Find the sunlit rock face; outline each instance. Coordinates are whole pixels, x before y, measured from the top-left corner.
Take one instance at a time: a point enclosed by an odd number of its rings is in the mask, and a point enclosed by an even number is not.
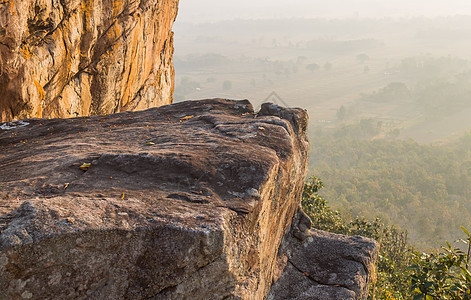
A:
[[[172,26],[177,14],[178,0],[118,0],[114,1],[108,0],[5,0],[0,3],[0,120],[4,121],[35,117],[70,117],[138,110],[171,103],[174,85],[173,52],[173,39]]]
[[[286,264],[277,263],[277,254],[282,238],[289,230],[298,207],[306,173],[309,144],[306,133],[308,117],[304,110],[267,104],[256,114],[250,102],[214,99],[183,102],[142,111],[67,119],[30,119],[0,124],[0,299],[264,299],[276,274],[280,273]]]

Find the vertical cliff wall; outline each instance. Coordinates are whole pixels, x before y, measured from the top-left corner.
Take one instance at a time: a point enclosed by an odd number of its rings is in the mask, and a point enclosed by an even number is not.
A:
[[[172,26],[177,14],[178,0],[51,0],[6,0],[0,2],[0,120],[4,121],[34,117],[69,117],[137,110],[171,103],[174,85],[173,52],[173,39]]]

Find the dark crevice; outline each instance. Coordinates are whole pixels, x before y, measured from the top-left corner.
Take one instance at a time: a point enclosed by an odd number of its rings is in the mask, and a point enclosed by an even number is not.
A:
[[[237,215],[245,215],[249,214],[251,210],[247,209],[248,208],[238,207],[224,206],[224,207],[229,209],[237,213]]]
[[[11,49],[11,47],[7,44],[0,42],[0,45],[3,46],[7,47],[10,51]]]
[[[12,119],[13,118],[16,116],[15,111],[12,105],[10,105],[9,108]]]
[[[356,296],[356,292],[354,291],[350,288],[344,285],[338,284],[331,284],[320,282],[318,281],[309,274],[308,273],[303,271],[295,265],[292,261],[288,259],[288,263],[289,263],[298,271],[306,277],[316,284],[321,285],[333,287],[339,287],[344,288],[348,290],[353,292]]]
[[[178,283],[178,284],[170,286],[167,287],[162,290],[158,293],[152,296],[143,299],[150,300],[150,299],[154,299],[159,295],[166,294],[167,292],[171,292],[175,290],[180,283]]]
[[[54,66],[55,64],[54,53],[52,49],[48,47],[47,48],[47,49],[51,57],[52,61],[52,65]],[[57,70],[56,73],[53,75],[57,74]],[[54,77],[55,76],[51,77],[54,78]]]
[[[146,81],[137,92],[134,96],[134,97],[129,103],[124,106],[123,105],[123,109],[127,109],[131,104],[135,104],[134,105],[130,110],[135,110],[142,100],[143,97],[141,93],[143,93],[145,87],[147,86],[146,83]],[[141,98],[138,100],[135,99],[139,96]],[[149,78],[152,74],[152,71],[149,76]],[[124,72],[124,67],[123,70]]]
[[[280,117],[276,116],[273,117],[278,117],[280,120],[280,121],[268,120],[258,119],[257,121],[261,123],[272,125],[280,126],[280,127],[284,128],[289,136],[291,136],[288,126],[285,122],[281,121],[282,120],[286,120],[285,121],[287,120]],[[293,129],[293,131],[295,127],[293,126],[291,126]],[[257,118],[257,117],[259,118],[259,116],[255,117]]]
[[[182,193],[171,193],[173,194],[169,194],[166,198],[184,201],[194,203],[203,204],[207,204],[210,202],[206,200],[199,198],[191,198],[186,195]]]
[[[56,72],[52,75],[51,79],[43,86],[43,88],[45,91],[54,80],[61,70],[59,67]],[[51,53],[50,51],[51,56],[53,57]]]
[[[68,13],[64,15],[64,16],[57,26],[55,27],[45,35],[45,37],[53,35],[58,29],[62,27],[64,22],[69,20],[72,14],[76,13],[78,9],[76,7],[75,9]]]

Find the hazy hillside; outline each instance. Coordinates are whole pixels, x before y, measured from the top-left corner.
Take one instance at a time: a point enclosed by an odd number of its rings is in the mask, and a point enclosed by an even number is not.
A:
[[[305,107],[310,113],[311,159],[310,172],[321,178],[326,186],[324,193],[334,208],[340,208],[352,215],[380,216],[409,230],[413,240],[423,247],[435,247],[445,239],[453,240],[461,225],[470,226],[471,201],[467,186],[471,181],[467,168],[470,158],[469,147],[459,141],[471,128],[471,66],[471,41],[465,37],[471,35],[471,17],[455,17],[384,19],[278,19],[221,21],[216,23],[176,23],[175,32],[176,101],[220,97],[249,99],[256,105],[270,100],[283,105]]]
[[[373,140],[369,138],[381,130],[380,124],[371,120],[363,120],[359,123],[332,130],[316,131],[311,134],[311,151],[310,172],[321,178],[326,186],[324,193],[326,199],[330,199],[333,206],[354,217],[361,216],[372,218],[379,216],[390,224],[397,224],[410,231],[410,238],[420,247],[440,246],[444,240],[454,241],[461,232],[460,226],[471,228],[471,148],[471,135],[468,134],[452,145],[421,145],[412,140],[380,139]]]

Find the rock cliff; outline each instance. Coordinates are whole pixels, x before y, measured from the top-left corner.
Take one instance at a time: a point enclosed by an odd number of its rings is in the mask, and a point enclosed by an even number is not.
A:
[[[3,299],[33,298],[38,299],[73,299],[90,297],[94,299],[218,299],[233,297],[248,299],[264,299],[277,269],[276,254],[282,238],[289,227],[298,205],[305,175],[309,143],[306,138],[307,113],[300,109],[284,109],[269,105],[257,115],[248,101],[205,100],[197,102],[186,102],[139,112],[127,112],[113,115],[49,120],[33,119],[3,124],[0,133],[0,288]]]
[[[298,207],[305,177],[309,145],[306,135],[308,118],[305,110],[284,108],[265,103],[257,114],[249,102],[214,99],[179,103],[143,111],[67,119],[30,119],[0,124],[0,292],[0,299],[262,299],[269,295],[270,299],[365,299],[378,246],[372,241],[360,238],[348,238],[310,230],[310,222]]]
[[[71,117],[111,113],[142,109],[171,103],[174,84],[173,53],[173,34],[171,30],[177,12],[178,0],[125,0],[121,1],[101,0],[6,0],[0,2],[0,121],[5,121],[35,117]]]

